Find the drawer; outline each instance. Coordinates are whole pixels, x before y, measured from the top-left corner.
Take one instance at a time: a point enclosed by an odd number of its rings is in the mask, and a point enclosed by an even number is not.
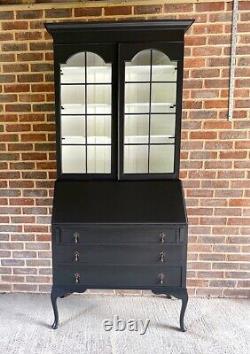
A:
[[[88,243],[97,244],[102,244],[147,243],[163,244],[166,243],[178,243],[180,240],[180,229],[177,227],[171,227],[164,225],[160,226],[150,225],[122,225],[124,226],[110,225],[97,226],[93,225],[89,226],[75,225],[77,226],[64,227],[55,227],[54,232],[56,243],[69,244],[84,244]],[[182,231],[182,239],[184,234]]]
[[[139,245],[92,245],[82,246],[60,245],[55,247],[55,256],[54,261],[58,264],[64,263],[71,264],[126,264],[130,265],[135,264],[135,265],[148,264],[167,264],[180,265],[185,260],[184,255],[184,247],[180,245],[166,244],[162,245],[152,244]]]
[[[133,286],[136,287],[147,288],[153,286],[181,286],[181,280],[182,267],[169,267],[160,265],[148,266],[122,266],[100,265],[91,266],[87,265],[79,265],[77,266],[56,266],[54,269],[54,284],[61,286],[66,286],[79,285],[89,287],[101,288],[110,287],[116,288],[117,287],[125,288]]]

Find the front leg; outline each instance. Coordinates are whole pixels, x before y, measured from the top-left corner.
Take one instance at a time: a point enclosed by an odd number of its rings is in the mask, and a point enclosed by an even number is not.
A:
[[[188,301],[188,295],[187,291],[181,296],[182,304],[180,315],[180,328],[182,332],[185,332],[186,330],[186,328],[184,324],[184,318],[187,305]]]
[[[57,329],[58,327],[59,317],[57,305],[57,298],[59,297],[63,297],[65,293],[65,290],[60,288],[58,288],[54,286],[52,286],[51,297],[51,301],[54,314],[54,321],[52,325],[52,329]]]

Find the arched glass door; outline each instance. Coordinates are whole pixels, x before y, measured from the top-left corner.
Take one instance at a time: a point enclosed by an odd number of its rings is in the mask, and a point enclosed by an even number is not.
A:
[[[111,174],[111,146],[112,106],[112,67],[111,63],[106,63],[98,54],[88,51],[73,54],[65,63],[60,65],[60,104],[61,130],[60,134],[61,142],[61,170],[62,174]]]
[[[144,49],[135,54],[131,61],[124,60],[124,89],[123,96],[124,98],[122,116],[123,116],[122,157],[122,175],[139,177],[142,176],[152,178],[152,174],[159,175],[173,174],[175,169],[175,149],[176,127],[176,108],[177,86],[177,60],[171,60],[163,51],[156,49]]]

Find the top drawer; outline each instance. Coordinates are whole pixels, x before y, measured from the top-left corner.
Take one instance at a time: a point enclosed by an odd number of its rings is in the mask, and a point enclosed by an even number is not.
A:
[[[171,227],[164,225],[93,225],[85,226],[83,225],[73,226],[55,226],[53,234],[57,244],[61,243],[66,244],[104,244],[149,243],[161,244],[168,243],[177,243],[184,241],[184,234],[182,231],[180,239],[180,229],[177,227]]]

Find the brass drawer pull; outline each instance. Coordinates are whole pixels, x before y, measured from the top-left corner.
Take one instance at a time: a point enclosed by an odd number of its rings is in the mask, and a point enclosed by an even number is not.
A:
[[[80,274],[79,273],[75,273],[74,275],[75,279],[75,283],[78,284],[79,284],[80,280]]]
[[[160,281],[160,285],[163,285],[164,283],[165,276],[164,273],[160,273],[159,276]]]
[[[74,232],[73,235],[74,239],[74,243],[76,244],[79,243],[79,233],[78,232]]]
[[[80,255],[78,251],[76,251],[74,255],[74,260],[75,262],[79,262],[79,257]]]
[[[160,242],[163,243],[165,242],[166,234],[167,233],[161,232],[160,235]]]
[[[161,253],[160,251],[160,260],[163,264],[165,262],[165,258],[166,254],[163,250]]]

